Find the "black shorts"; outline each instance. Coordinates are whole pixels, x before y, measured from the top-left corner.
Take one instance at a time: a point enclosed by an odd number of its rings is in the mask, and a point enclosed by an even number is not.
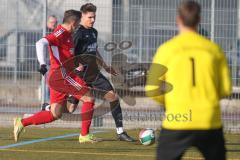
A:
[[[202,154],[205,158],[207,160],[224,160],[226,159],[226,155],[225,142],[222,129],[204,130],[174,130],[162,129],[160,133],[157,150],[157,160],[180,160],[186,150],[190,147],[196,147]]]
[[[103,98],[104,95],[108,92],[112,90],[114,90],[111,84],[107,78],[101,73],[99,73],[95,80],[96,81],[94,81],[90,84],[88,85],[91,86],[93,88],[93,92],[94,96],[98,97],[99,98]]]

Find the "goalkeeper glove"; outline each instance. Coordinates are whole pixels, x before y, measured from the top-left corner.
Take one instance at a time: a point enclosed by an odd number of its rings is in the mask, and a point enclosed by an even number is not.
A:
[[[45,73],[49,70],[47,70],[47,66],[44,64],[42,64],[38,70],[38,72],[40,72],[44,77]]]

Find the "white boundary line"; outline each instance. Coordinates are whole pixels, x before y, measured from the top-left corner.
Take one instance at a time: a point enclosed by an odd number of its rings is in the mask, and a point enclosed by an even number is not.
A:
[[[16,147],[22,146],[30,144],[42,142],[47,141],[58,139],[60,139],[70,137],[78,136],[79,134],[80,133],[76,133],[72,134],[67,134],[65,135],[52,137],[39,139],[35,140],[21,142],[13,144],[6,145],[2,146],[0,146],[0,149],[6,149]],[[94,131],[91,133],[101,133],[106,131]]]

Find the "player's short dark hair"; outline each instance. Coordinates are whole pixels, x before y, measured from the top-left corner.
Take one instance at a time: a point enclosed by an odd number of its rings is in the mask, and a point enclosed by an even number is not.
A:
[[[187,1],[184,1],[179,5],[178,10],[178,14],[181,19],[182,20],[184,25],[188,27],[196,27],[200,21],[201,8],[200,4],[194,1],[190,0],[185,0]]]
[[[72,21],[79,21],[80,19],[81,14],[80,11],[74,10],[68,10],[64,12],[63,24],[64,23],[70,23]]]
[[[83,13],[92,12],[96,12],[97,8],[94,4],[90,3],[85,3],[87,4],[82,5],[80,9],[80,12]]]

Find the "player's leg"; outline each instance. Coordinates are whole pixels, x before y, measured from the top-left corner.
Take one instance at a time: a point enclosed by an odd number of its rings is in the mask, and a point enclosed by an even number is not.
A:
[[[96,79],[92,84],[93,88],[96,88],[96,91],[100,94],[102,94],[102,97],[108,101],[110,102],[110,104],[111,112],[115,122],[117,134],[117,136],[119,140],[132,142],[135,141],[135,140],[126,133],[123,129],[123,122],[122,111],[118,95],[117,95],[108,79],[103,75],[100,73]]]
[[[63,107],[63,111],[61,112],[66,113],[73,113],[76,109],[78,105],[79,101],[78,99],[74,98],[74,96],[70,95],[67,97],[67,103],[66,107]],[[49,111],[51,108],[50,104],[47,103],[43,103],[41,107],[41,110],[44,110]]]
[[[97,139],[91,134],[89,134],[89,131],[93,115],[94,107],[94,99],[92,95],[90,90],[85,82],[80,78],[73,75],[73,77],[71,77],[71,81],[69,86],[73,88],[69,88],[74,92],[71,93],[76,100],[77,98],[76,102],[74,99],[69,100],[76,104],[78,103],[78,100],[82,101],[81,115],[82,125],[81,132],[79,138],[79,142],[82,143],[89,142],[94,143],[92,142],[97,142]],[[77,84],[77,86],[81,86],[81,90],[80,90],[74,86]],[[72,85],[73,84],[75,85]],[[75,94],[72,94],[73,93]]]
[[[51,110],[49,111],[42,111],[38,112],[31,116],[26,118],[15,118],[14,121],[14,140],[17,141],[18,141],[19,136],[21,133],[24,127],[26,127],[30,125],[37,125],[49,123],[57,119],[61,118],[62,114],[62,106],[66,105],[66,95],[52,89],[51,90],[50,94],[51,106]]]
[[[45,102],[45,104],[44,102],[41,106],[41,110],[44,111],[45,110],[46,111],[50,111],[50,106],[51,108],[50,104]]]
[[[224,160],[226,159],[226,155],[225,142],[222,129],[217,129],[213,130],[205,131],[200,131],[197,133],[196,134],[198,135],[196,143],[196,147],[198,148],[205,158],[207,160]]]
[[[108,90],[104,96],[104,100],[105,98],[110,104],[110,106],[111,112],[115,122],[117,133],[119,134],[123,133],[123,124],[122,120],[123,122],[122,112],[119,99],[116,93],[112,90]]]
[[[29,117],[25,118],[15,118],[14,121],[14,140],[17,142],[20,135],[24,127],[31,125],[37,125],[49,123],[61,117],[61,112],[62,111],[58,110],[62,108],[62,105],[56,103],[51,105],[51,111],[41,111]]]
[[[192,136],[191,131],[176,131],[172,130],[162,129],[159,137],[157,151],[157,160],[180,160],[184,153],[186,149],[192,146],[193,141],[193,137]]]
[[[75,96],[69,95],[67,98],[67,104],[66,109],[65,107],[63,113],[73,113],[76,109],[78,105],[79,101],[79,100],[74,97]]]
[[[98,139],[92,134],[89,133],[89,131],[91,124],[92,119],[94,110],[94,99],[90,91],[89,91],[85,94],[79,99],[83,102],[81,111],[81,115],[82,125],[81,132],[79,138],[79,142],[82,143],[90,142],[93,143],[98,141]]]
[[[49,105],[50,101],[50,89],[48,85],[48,83],[45,83],[44,91],[45,93],[44,98],[44,102],[41,106],[41,110],[44,110],[49,111],[50,109],[50,103]],[[42,78],[46,78],[48,76],[48,72],[44,75],[46,76]]]
[[[75,79],[74,80],[75,82],[80,84],[83,88],[83,90],[80,90],[78,94],[79,95],[69,96],[67,99],[67,106],[63,108],[66,109],[67,109],[68,112],[66,113],[70,113],[74,112],[74,111],[78,105],[79,100],[82,101],[81,117],[82,123],[81,132],[79,138],[79,142],[82,143],[93,143],[99,141],[94,135],[89,133],[89,130],[90,128],[93,115],[94,107],[94,99],[91,93],[86,85],[81,83],[81,80]],[[65,113],[67,112],[62,112]]]
[[[82,127],[81,132],[79,138],[79,142],[82,143],[90,142],[92,143],[98,141],[97,137],[96,139],[92,134],[89,134],[89,129],[91,124],[94,108],[93,109],[94,104],[94,100],[92,95],[89,93],[91,92],[87,92],[85,95],[80,98],[79,99],[83,102],[82,107],[81,113],[82,123]],[[74,112],[74,111],[78,105],[79,100],[75,97],[73,96],[69,96],[68,98],[68,102],[67,107],[68,113],[70,113]]]

